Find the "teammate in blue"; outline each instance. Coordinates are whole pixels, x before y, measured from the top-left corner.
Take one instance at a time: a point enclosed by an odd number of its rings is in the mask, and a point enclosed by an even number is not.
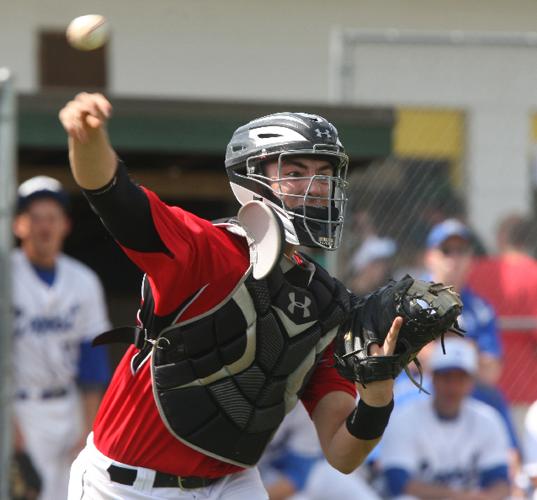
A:
[[[478,369],[478,356],[474,345],[465,339],[445,338],[445,353],[439,341],[436,345],[430,358],[430,367],[433,373],[433,397],[424,398],[410,402],[398,412],[388,427],[380,453],[380,462],[386,478],[389,498],[446,498],[464,500],[505,499],[509,493],[508,462],[508,436],[499,415],[490,406],[469,397]]]
[[[459,323],[466,332],[466,336],[477,344],[479,352],[479,381],[488,385],[495,385],[499,377],[501,369],[501,348],[496,321],[496,314],[491,305],[469,288],[467,280],[473,256],[472,234],[469,228],[459,221],[454,219],[449,219],[433,227],[427,238],[426,245],[425,264],[430,273],[431,280],[452,285],[460,293],[464,306]]]
[[[109,378],[109,368],[105,350],[90,348],[93,337],[109,328],[102,287],[95,273],[86,266],[62,253],[63,243],[69,232],[68,197],[58,180],[40,175],[21,183],[18,192],[18,211],[13,224],[15,235],[20,241],[20,248],[14,250],[12,257],[14,332],[13,356],[14,390],[15,450],[28,453],[42,479],[43,488],[40,500],[56,500],[66,497],[71,462],[82,446],[98,407],[103,389]]]

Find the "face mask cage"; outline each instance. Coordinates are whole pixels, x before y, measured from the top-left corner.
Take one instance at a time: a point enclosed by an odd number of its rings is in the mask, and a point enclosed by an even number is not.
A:
[[[246,166],[247,178],[259,184],[260,192],[264,198],[269,200],[280,216],[286,218],[292,225],[298,244],[332,250],[338,249],[341,241],[347,198],[346,194],[348,162],[347,155],[337,150],[319,149],[315,147],[310,150],[299,150],[280,153],[277,158],[278,164],[276,173],[268,176],[264,166],[271,161],[265,154],[248,158]],[[288,166],[294,164],[293,160],[309,159],[316,160],[327,160],[332,167],[332,172],[305,176],[296,176],[298,170],[290,172]]]

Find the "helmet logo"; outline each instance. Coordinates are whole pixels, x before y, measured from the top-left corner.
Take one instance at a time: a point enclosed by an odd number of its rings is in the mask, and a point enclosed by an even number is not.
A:
[[[322,129],[316,128],[315,131],[316,136],[320,138],[324,137],[325,135],[326,139],[331,139],[332,137],[332,136],[331,132],[327,129]]]
[[[290,302],[288,306],[288,310],[292,316],[295,312],[295,308],[303,309],[303,320],[311,316],[309,308],[311,304],[311,299],[307,296],[304,297],[304,302],[299,302],[295,300],[295,292],[289,292],[289,298]]]

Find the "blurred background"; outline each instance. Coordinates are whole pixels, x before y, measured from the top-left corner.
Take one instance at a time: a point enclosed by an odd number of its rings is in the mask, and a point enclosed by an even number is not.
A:
[[[156,191],[162,198],[212,220],[234,214],[237,209],[223,167],[224,149],[234,129],[255,116],[286,110],[319,113],[335,123],[350,157],[350,196],[343,247],[333,256],[317,255],[348,285],[363,294],[393,276],[425,276],[426,237],[433,226],[447,218],[456,218],[472,229],[474,252],[470,281],[496,309],[503,351],[502,370],[497,383],[507,400],[519,431],[529,405],[537,398],[537,274],[527,271],[524,288],[494,267],[506,248],[502,244],[516,232],[517,249],[533,262],[537,249],[535,234],[537,175],[537,2],[530,0],[414,0],[254,1],[164,0],[94,1],[26,0],[22,2],[3,2],[0,11],[0,66],[11,70],[17,112],[3,115],[2,127],[14,126],[17,167],[13,185],[40,173],[58,178],[73,196],[73,229],[65,251],[91,266],[103,280],[113,325],[132,324],[138,304],[140,274],[115,245],[73,183],[69,173],[65,135],[56,117],[60,108],[79,91],[100,91],[112,100],[114,115],[109,128],[112,142],[137,181]],[[103,48],[89,52],[76,51],[66,43],[65,28],[73,17],[91,13],[106,15],[111,27],[111,38]],[[9,149],[9,133],[2,134],[0,148]],[[515,290],[488,297],[487,289]],[[114,348],[111,362],[116,363],[123,350]]]

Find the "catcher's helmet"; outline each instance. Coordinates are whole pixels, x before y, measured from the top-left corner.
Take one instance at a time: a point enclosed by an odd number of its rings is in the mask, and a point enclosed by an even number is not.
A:
[[[335,127],[325,119],[317,115],[285,112],[277,113],[256,119],[240,127],[235,131],[227,148],[225,163],[230,183],[235,196],[241,205],[253,200],[260,200],[273,208],[283,223],[286,239],[290,244],[317,247],[333,250],[338,247],[341,239],[345,207],[347,199],[345,193],[348,158],[340,141]],[[292,156],[328,160],[334,167],[332,175],[316,175],[302,179],[308,186],[305,193],[293,196],[301,201],[291,207],[286,206],[281,188],[274,188],[281,181],[291,179],[282,177],[282,162]],[[263,167],[267,160],[278,161],[278,179],[269,178],[264,171]],[[322,197],[311,194],[313,182],[323,182],[329,186],[327,195]]]

